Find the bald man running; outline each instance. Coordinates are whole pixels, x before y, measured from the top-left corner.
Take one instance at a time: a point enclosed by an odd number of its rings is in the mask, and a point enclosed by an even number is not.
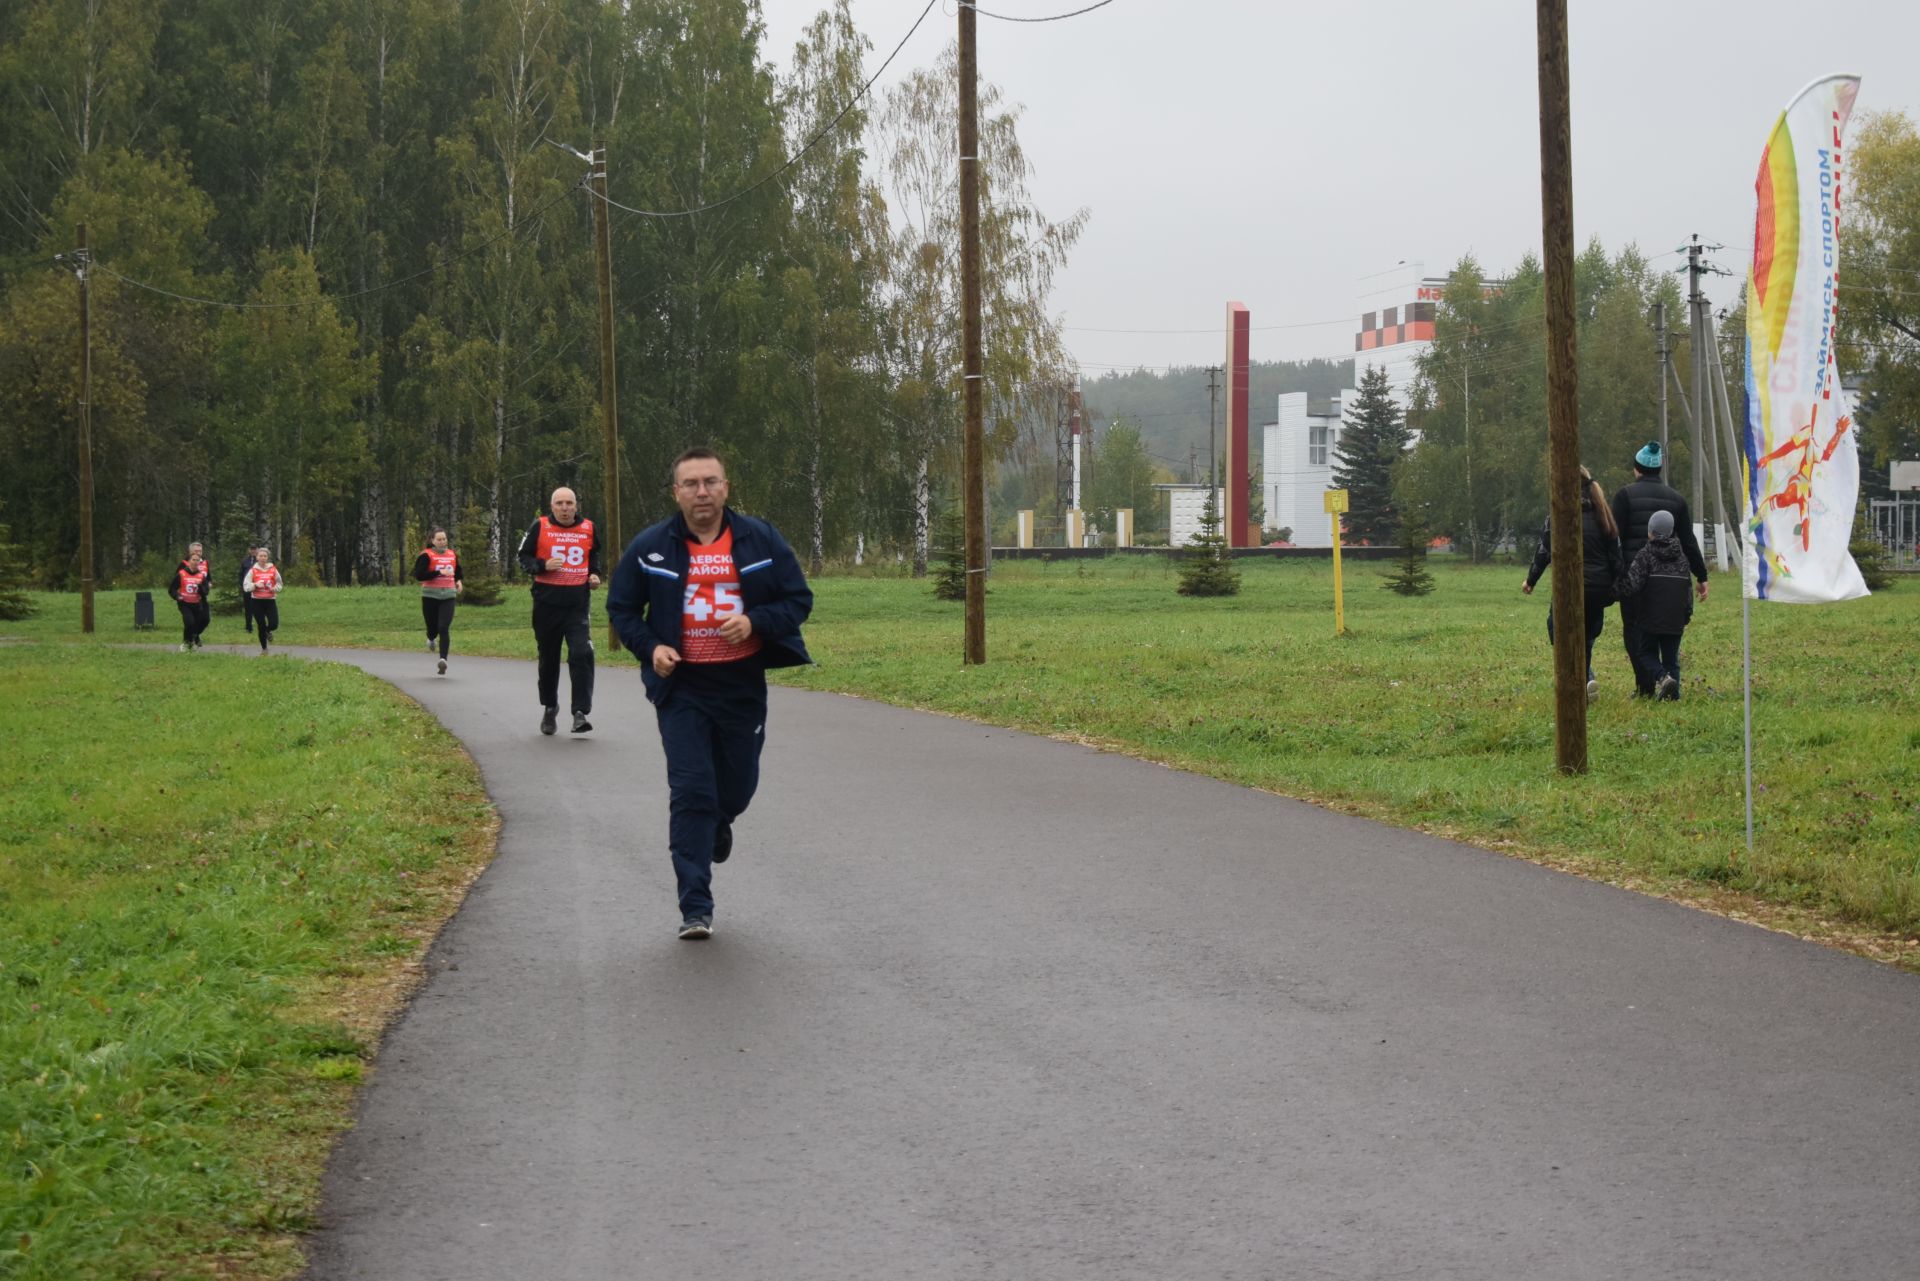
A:
[[[580,517],[575,491],[561,486],[550,496],[550,515],[540,517],[529,528],[518,549],[521,567],[532,576],[532,624],[538,648],[538,692],[543,711],[540,732],[547,736],[556,733],[560,650],[563,639],[567,645],[573,734],[589,732],[594,678],[594,657],[589,620],[591,592],[601,584],[604,557],[592,521]]]

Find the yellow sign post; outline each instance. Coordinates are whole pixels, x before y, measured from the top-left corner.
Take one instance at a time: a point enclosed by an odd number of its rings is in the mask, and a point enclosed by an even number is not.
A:
[[[1344,634],[1344,619],[1341,544],[1341,515],[1347,511],[1349,506],[1349,491],[1342,489],[1329,489],[1323,495],[1324,510],[1330,515],[1332,535],[1332,553],[1336,634]]]

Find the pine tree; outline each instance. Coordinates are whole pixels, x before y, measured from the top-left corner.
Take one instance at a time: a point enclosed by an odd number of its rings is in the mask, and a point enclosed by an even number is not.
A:
[[[1384,587],[1404,596],[1420,596],[1431,592],[1436,584],[1426,567],[1428,547],[1426,532],[1410,521],[1403,525],[1401,536],[1402,554],[1393,571],[1385,575]]]
[[[457,542],[452,545],[460,554],[460,565],[464,576],[459,601],[461,605],[484,607],[502,603],[503,583],[497,566],[485,550],[490,522],[490,511],[476,504],[468,507],[458,523]]]
[[[25,592],[27,559],[22,548],[11,544],[10,527],[0,524],[0,619],[9,620],[25,619],[36,612],[36,607]]]
[[[1231,557],[1218,508],[1217,490],[1209,488],[1200,522],[1202,532],[1190,545],[1190,554],[1182,565],[1177,592],[1187,596],[1225,596],[1238,594],[1240,583],[1239,575]]]
[[[1344,529],[1353,541],[1379,545],[1389,544],[1399,534],[1400,514],[1393,491],[1392,467],[1406,452],[1411,437],[1394,397],[1385,368],[1370,365],[1361,378],[1354,401],[1348,405],[1334,460],[1333,487],[1348,490],[1350,498]]]
[[[1875,593],[1894,586],[1895,576],[1888,565],[1886,549],[1870,530],[1863,511],[1857,516],[1852,539],[1849,545],[1849,552],[1867,588]]]
[[[967,570],[965,556],[965,539],[962,515],[957,505],[949,505],[937,522],[936,541],[942,560],[934,576],[933,591],[936,599],[948,601],[961,601],[965,599]]]

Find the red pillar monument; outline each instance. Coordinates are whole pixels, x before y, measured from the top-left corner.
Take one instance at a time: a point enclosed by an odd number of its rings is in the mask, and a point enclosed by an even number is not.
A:
[[[1250,367],[1250,312],[1242,302],[1227,303],[1226,348],[1224,367],[1227,397],[1226,424],[1227,459],[1223,483],[1225,490],[1225,533],[1229,547],[1253,546],[1249,504],[1250,478],[1249,425]]]

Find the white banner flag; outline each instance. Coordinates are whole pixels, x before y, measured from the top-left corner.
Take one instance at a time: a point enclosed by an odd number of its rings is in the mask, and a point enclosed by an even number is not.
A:
[[[1851,408],[1839,381],[1834,345],[1840,247],[1844,130],[1858,91],[1858,76],[1830,76],[1811,83],[1791,101],[1771,132],[1756,182],[1758,206],[1747,297],[1747,420],[1744,453],[1747,527],[1745,581],[1747,594],[1758,599],[1803,603],[1837,601],[1869,594],[1848,550],[1858,494],[1859,468]]]

